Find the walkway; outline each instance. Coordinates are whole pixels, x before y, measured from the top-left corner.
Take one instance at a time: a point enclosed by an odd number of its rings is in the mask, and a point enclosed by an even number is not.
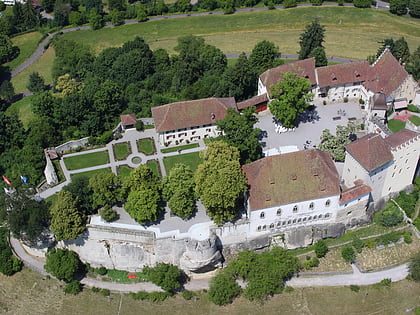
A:
[[[353,273],[340,275],[307,277],[301,276],[294,277],[285,283],[286,285],[294,287],[332,286],[361,285],[368,285],[380,282],[382,279],[390,278],[393,282],[402,280],[408,276],[408,264],[404,264],[399,266],[377,272],[363,273],[353,264]],[[125,292],[132,292],[145,291],[149,292],[156,291],[162,291],[159,287],[149,282],[129,284],[116,283],[112,282],[106,282],[89,278],[85,278],[80,281],[90,287],[95,287],[107,289],[114,291]],[[44,275],[48,275],[43,268],[44,262],[34,258],[25,251],[18,240],[11,238],[10,243],[15,253],[23,262],[29,268]],[[205,274],[192,275],[190,281],[185,285],[185,289],[195,291],[209,288],[209,282],[215,272]]]

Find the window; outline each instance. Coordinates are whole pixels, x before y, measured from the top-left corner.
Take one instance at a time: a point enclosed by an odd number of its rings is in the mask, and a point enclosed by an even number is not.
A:
[[[282,223],[283,226],[287,224],[286,223],[288,222],[284,221]]]
[[[260,213],[260,218],[263,219],[265,218],[265,213],[263,212]]]
[[[295,219],[292,221],[294,225],[296,223],[296,219]]]
[[[309,209],[312,210],[314,209],[314,204],[312,201],[309,206]]]
[[[309,216],[308,219],[308,221],[312,220],[312,216]]]
[[[293,212],[297,212],[298,211],[298,207],[296,204],[293,208]]]
[[[303,221],[304,223],[307,219],[305,216],[303,219]]]
[[[277,209],[277,216],[280,216],[282,212],[281,208]]]
[[[296,221],[299,223],[300,223],[302,219],[300,218]]]
[[[328,207],[329,207],[331,202],[329,198],[325,203],[325,206]]]
[[[291,220],[288,220],[287,224],[291,224]]]
[[[330,214],[328,212],[326,215],[325,213],[325,218],[329,218],[330,216]]]
[[[281,222],[278,222],[277,225],[277,227],[280,227],[281,226]]]
[[[261,231],[261,226],[258,226],[257,231]]]
[[[265,230],[266,230],[266,225],[263,225],[262,229]]]
[[[274,224],[272,224],[274,223],[270,224],[270,229],[274,229]]]

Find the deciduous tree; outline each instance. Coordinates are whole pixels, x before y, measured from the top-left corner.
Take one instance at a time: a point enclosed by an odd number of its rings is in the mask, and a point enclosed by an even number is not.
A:
[[[391,14],[392,13],[398,15],[404,15],[407,13],[408,1],[409,0],[390,0],[389,5]]]
[[[317,258],[321,258],[325,256],[327,254],[328,250],[328,248],[324,240],[318,240],[315,244],[314,248],[315,250],[316,256]]]
[[[409,264],[409,268],[410,276],[416,281],[420,281],[420,252],[416,254],[412,258]]]
[[[129,213],[131,217],[135,219],[138,223],[143,224],[156,221],[158,219],[161,212],[161,208],[159,203],[161,198],[158,191],[149,188],[143,187],[138,190],[134,190],[129,193],[126,203],[124,205],[125,210]]]
[[[33,72],[29,75],[29,79],[27,87],[30,92],[35,93],[43,91],[45,89],[45,85],[44,80],[39,74],[38,72]]]
[[[419,45],[415,51],[414,51],[410,57],[406,66],[406,70],[411,74],[412,74],[415,80],[420,80],[420,47]]]
[[[173,292],[180,287],[183,283],[183,273],[178,267],[171,264],[162,263],[158,263],[155,267],[144,267],[143,271],[151,282],[159,286],[166,291]]]
[[[323,47],[324,38],[325,34],[325,27],[321,25],[317,19],[310,24],[306,25],[304,33],[301,34],[299,43],[301,48],[299,52],[299,59],[306,59],[313,50],[318,47]]]
[[[261,73],[268,69],[272,68],[275,64],[276,58],[278,58],[280,54],[279,49],[274,43],[266,40],[264,40],[257,43],[254,47],[249,58],[250,63],[254,68],[257,73]]]
[[[107,205],[111,205],[121,199],[121,182],[119,177],[112,173],[104,172],[100,172],[92,176],[89,180],[89,188],[92,192],[92,204],[93,208],[97,208],[102,207]]]
[[[344,161],[345,155],[345,151],[344,146],[350,143],[351,141],[349,137],[350,135],[355,133],[357,129],[357,125],[352,122],[348,122],[347,126],[336,126],[336,136],[332,135],[328,129],[324,129],[320,137],[321,142],[318,147],[320,150],[325,151],[331,154],[331,155],[335,161]]]
[[[280,82],[272,86],[272,96],[274,100],[269,103],[269,109],[276,119],[280,121],[284,127],[291,128],[295,126],[297,121],[298,115],[304,112],[309,105],[308,101],[312,99],[313,95],[308,92],[311,86],[309,80],[300,77],[294,73],[284,73]]]
[[[60,280],[62,280],[68,283],[72,281],[76,273],[80,270],[83,265],[76,253],[67,249],[60,249],[54,248],[50,249],[46,255],[46,262],[44,266],[45,270]]]
[[[215,276],[211,279],[210,283],[210,287],[208,292],[208,296],[210,301],[217,305],[225,305],[233,302],[233,299],[240,294],[241,290],[238,284],[232,276],[228,272],[222,271]]]
[[[420,18],[420,0],[409,0],[408,9],[409,7],[409,13],[412,17],[419,18]]]
[[[328,64],[328,60],[325,51],[326,50],[322,47],[315,47],[311,52],[308,57],[310,58],[314,57],[315,59],[315,65],[316,67],[327,66]]]

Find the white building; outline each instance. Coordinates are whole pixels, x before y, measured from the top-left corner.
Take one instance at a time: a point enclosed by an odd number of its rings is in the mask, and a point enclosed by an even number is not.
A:
[[[366,218],[366,209],[371,189],[366,185],[360,182],[350,189],[341,192],[339,175],[329,154],[318,150],[306,150],[274,156],[264,158],[243,166],[250,187],[247,202],[247,213],[250,223],[250,234],[279,232],[292,228],[329,223],[342,223],[349,225]]]
[[[361,180],[372,188],[372,195],[374,202],[393,193],[399,192],[412,184],[418,163],[420,147],[420,135],[413,131],[403,129],[383,139],[379,134],[369,134],[353,142],[346,146],[346,154],[342,177],[343,181],[346,186],[352,186],[356,180]]]
[[[237,110],[235,99],[231,97],[229,98],[211,98],[196,100],[173,103],[152,108],[152,116],[154,120],[156,129],[159,135],[159,141],[160,145],[171,145],[195,141],[206,138],[216,137],[222,134],[217,130],[216,121],[223,119],[226,115],[229,108]]]

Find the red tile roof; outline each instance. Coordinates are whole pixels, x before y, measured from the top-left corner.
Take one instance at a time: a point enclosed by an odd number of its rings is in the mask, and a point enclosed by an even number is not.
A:
[[[290,72],[295,73],[301,77],[309,80],[313,86],[316,84],[315,69],[315,58],[310,58],[308,59],[300,60],[287,63],[271,69],[269,69],[260,75],[260,79],[264,85],[267,89],[269,95],[271,91],[271,85],[278,83],[281,79],[281,74],[286,72]]]
[[[136,124],[137,121],[136,116],[135,114],[128,114],[126,115],[120,115],[121,123],[124,126],[132,125]]]
[[[354,158],[369,172],[374,170],[392,160],[394,159],[389,148],[384,139],[380,135],[371,133],[345,146],[347,152]]]
[[[385,139],[386,144],[392,149],[397,147],[411,140],[411,139],[415,139],[419,137],[420,135],[419,133],[407,129],[403,129],[399,131],[395,133],[394,133],[386,138]]]
[[[366,61],[359,61],[361,62],[347,63],[334,65],[321,67],[315,70],[317,75],[318,85],[321,87],[332,86],[337,85],[341,85],[346,83],[359,82],[365,81],[368,77],[370,70],[369,63]]]
[[[369,77],[364,84],[366,88],[374,92],[382,92],[387,95],[391,95],[403,82],[407,78],[408,74],[404,68],[397,60],[387,48],[384,52],[373,65]]]
[[[243,109],[252,106],[256,106],[258,105],[267,103],[269,99],[268,98],[267,94],[263,94],[251,98],[247,100],[240,102],[237,105],[238,109]]]
[[[243,166],[243,170],[245,173],[250,187],[249,192],[249,206],[251,211],[303,201],[332,196],[340,194],[339,176],[334,164],[329,154],[318,150],[304,150],[295,152],[279,155],[264,158]]]
[[[168,131],[209,124],[213,124],[218,120],[223,119],[226,115],[228,108],[236,109],[236,103],[234,98],[211,98],[196,100],[173,103],[155,107],[151,109],[157,132]]]
[[[355,186],[354,186],[346,190],[342,191],[339,202],[341,204],[357,198],[361,196],[365,195],[372,191],[371,187],[368,186],[364,184],[360,184]]]
[[[372,109],[377,110],[387,110],[388,108],[385,94],[381,93],[375,93],[373,97],[372,98],[372,102],[373,104]]]

